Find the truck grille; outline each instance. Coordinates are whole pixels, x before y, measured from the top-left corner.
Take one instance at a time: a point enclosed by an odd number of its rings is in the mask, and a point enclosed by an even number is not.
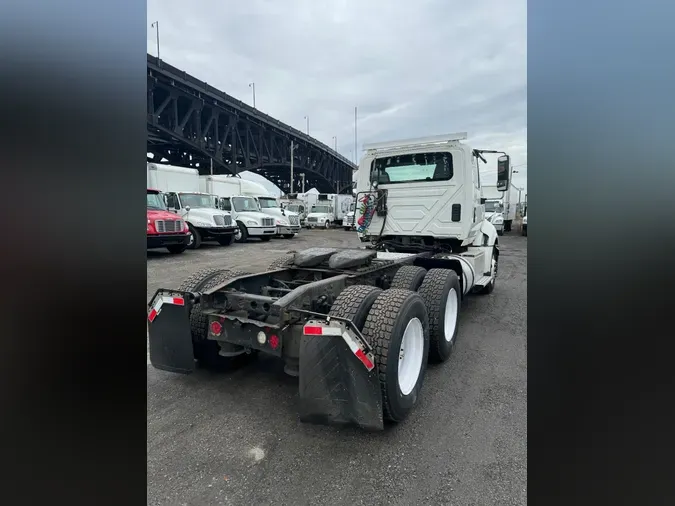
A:
[[[262,227],[271,227],[275,226],[275,222],[274,218],[262,218]]]
[[[317,222],[317,218],[315,217],[310,217],[306,219],[308,220],[306,221],[311,222]]]
[[[231,216],[221,215],[214,215],[214,221],[217,226],[231,226],[232,222]]]
[[[172,233],[179,232],[183,231],[184,227],[182,220],[155,220],[155,226],[157,233]]]
[[[299,220],[298,216],[289,216],[289,223],[292,225],[299,225]]]

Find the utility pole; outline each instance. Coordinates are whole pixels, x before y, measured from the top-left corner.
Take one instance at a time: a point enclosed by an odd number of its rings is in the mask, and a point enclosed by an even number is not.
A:
[[[159,33],[159,23],[160,22],[156,21],[151,24],[151,28],[152,27],[156,28],[157,51],[157,56],[158,62],[159,64],[160,56],[160,52]]]
[[[354,159],[355,163],[358,163],[357,138],[357,108],[355,105],[355,111],[354,109],[355,114],[354,133]]]
[[[309,137],[309,117],[308,115],[303,118],[306,120],[306,124],[307,134]]]
[[[249,87],[252,88],[253,101],[253,108],[256,108],[256,98],[255,87],[255,83],[253,82],[251,83],[249,83]]]
[[[334,146],[334,150],[337,154],[337,136],[333,136]]]
[[[300,176],[301,176],[302,188],[302,192],[304,195],[305,191],[305,173],[301,173]]]
[[[293,193],[293,188],[294,176],[293,172],[294,166],[294,143],[295,142],[291,141],[290,152],[291,159],[290,160],[290,189],[289,193]]]
[[[213,158],[210,158],[210,174],[213,175]]]

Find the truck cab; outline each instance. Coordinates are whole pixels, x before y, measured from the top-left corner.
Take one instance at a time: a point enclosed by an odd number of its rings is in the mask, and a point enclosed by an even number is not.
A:
[[[147,249],[166,248],[171,254],[179,254],[184,252],[190,242],[190,232],[187,223],[179,216],[175,213],[169,212],[167,208],[164,194],[158,190],[147,188]]]
[[[499,236],[503,235],[505,227],[504,225],[503,204],[502,199],[486,199],[484,203],[485,209],[485,219],[489,221],[495,228]]]
[[[166,192],[168,209],[175,211],[181,218],[187,222],[191,234],[191,238],[188,247],[194,249],[199,247],[204,240],[213,240],[225,246],[233,243],[238,227],[234,224],[230,213],[217,208],[215,204],[217,196],[199,192]]]
[[[276,198],[271,196],[261,196],[256,196],[262,212],[274,218],[277,229],[276,235],[289,239],[294,237],[300,230],[300,219],[298,214],[294,212],[282,209]]]
[[[237,242],[244,242],[250,237],[254,237],[258,238],[262,241],[269,241],[276,233],[276,227],[274,219],[261,212],[257,201],[254,197],[238,195],[240,196],[222,197],[218,198],[218,207],[222,210],[229,212],[233,217],[238,227],[234,237]]]
[[[344,216],[342,221],[342,225],[345,231],[354,230],[355,228],[355,207],[356,203],[352,202],[349,206],[349,210]]]
[[[330,201],[319,201],[314,205],[312,205],[309,213],[307,216],[307,224],[308,228],[314,228],[319,227],[328,229],[335,220],[335,213]]]
[[[299,201],[290,201],[285,207],[286,212],[291,212],[297,214],[299,218],[300,227],[304,226],[306,222],[307,212],[307,206],[303,202]]]

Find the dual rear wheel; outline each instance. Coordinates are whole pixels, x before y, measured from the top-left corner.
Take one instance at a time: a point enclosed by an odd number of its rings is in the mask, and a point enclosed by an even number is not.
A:
[[[394,422],[402,421],[416,404],[424,379],[428,362],[442,362],[449,358],[455,342],[461,293],[457,275],[454,271],[445,269],[432,269],[428,271],[419,267],[407,266],[400,269],[396,285],[387,290],[365,285],[354,285],[342,291],[332,306],[329,315],[351,319],[373,348],[383,400],[384,418]]]

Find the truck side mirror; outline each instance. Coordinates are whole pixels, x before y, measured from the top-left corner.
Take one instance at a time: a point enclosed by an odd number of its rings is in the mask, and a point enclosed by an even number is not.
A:
[[[497,189],[500,191],[508,191],[510,184],[510,157],[507,155],[503,155],[498,158],[497,163]]]

